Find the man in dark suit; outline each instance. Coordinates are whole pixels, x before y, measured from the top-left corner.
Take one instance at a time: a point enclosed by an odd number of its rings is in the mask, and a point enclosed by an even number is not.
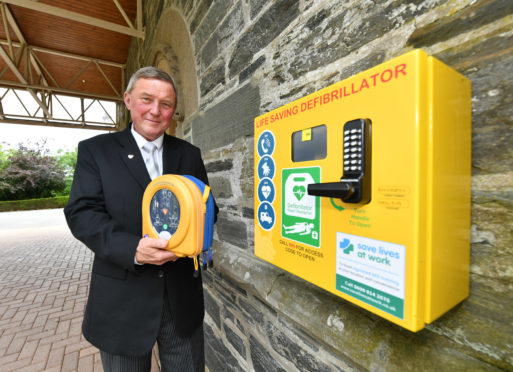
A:
[[[163,371],[204,371],[203,324],[204,308],[201,276],[195,278],[193,260],[189,258],[180,258],[165,249],[167,241],[162,239],[142,238],[142,199],[145,188],[159,174],[189,174],[208,184],[206,171],[198,148],[185,141],[165,134],[176,108],[176,90],[172,79],[164,72],[152,67],[146,67],[137,71],[130,80],[123,99],[132,116],[132,125],[122,132],[100,135],[81,142],[78,147],[78,157],[69,201],[64,212],[72,234],[94,252],[90,290],[83,323],[84,337],[101,350],[102,363],[106,371],[150,371],[151,350],[157,339]],[[154,147],[155,157],[145,150],[148,145]]]

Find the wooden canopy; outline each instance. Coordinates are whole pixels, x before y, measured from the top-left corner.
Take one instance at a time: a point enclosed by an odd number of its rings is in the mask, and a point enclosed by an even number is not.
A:
[[[80,126],[85,128],[110,129],[118,124],[119,105],[122,101],[124,83],[123,74],[132,37],[144,39],[144,31],[142,24],[142,0],[8,0],[0,2],[0,122],[13,122],[25,124],[64,126]],[[91,107],[104,108],[107,114],[102,116],[107,120],[88,120],[87,112]],[[114,105],[116,119],[112,117],[112,109],[105,109],[110,105]],[[15,97],[20,98],[21,107],[13,103]],[[79,110],[67,107],[77,105],[81,106]]]

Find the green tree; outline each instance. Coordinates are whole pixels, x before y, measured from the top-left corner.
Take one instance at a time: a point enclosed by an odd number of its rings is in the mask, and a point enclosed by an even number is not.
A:
[[[76,148],[72,151],[66,151],[61,149],[57,150],[57,160],[60,166],[69,174],[73,174],[76,164],[77,158],[78,148]]]
[[[66,171],[59,163],[57,158],[49,155],[45,148],[46,142],[37,142],[34,148],[29,148],[27,145],[21,144],[11,153],[8,159],[8,164],[4,169],[0,169],[0,195],[6,200],[15,200],[48,197],[55,196],[66,187],[65,179]]]
[[[4,150],[2,145],[0,143],[0,171],[4,169],[8,166],[9,162],[9,158],[12,151],[8,150],[6,151]]]
[[[61,149],[57,150],[57,159],[58,163],[65,172],[65,181],[66,187],[58,195],[69,195],[70,191],[77,159],[78,148],[76,148],[72,151],[65,151]]]

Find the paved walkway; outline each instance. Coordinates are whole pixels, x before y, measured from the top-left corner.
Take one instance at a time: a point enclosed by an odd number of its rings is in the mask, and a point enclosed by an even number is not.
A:
[[[0,213],[0,372],[17,371],[103,371],[98,350],[87,342],[81,334],[81,327],[87,296],[92,258],[92,254],[84,245],[73,238],[66,225],[61,209],[37,211],[7,212]],[[154,359],[153,370],[158,370]]]

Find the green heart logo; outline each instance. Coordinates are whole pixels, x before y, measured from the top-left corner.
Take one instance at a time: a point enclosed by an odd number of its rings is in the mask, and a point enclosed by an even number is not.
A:
[[[304,186],[300,185],[297,185],[293,187],[293,192],[296,197],[298,200],[299,201],[303,198],[306,192],[306,190]]]

